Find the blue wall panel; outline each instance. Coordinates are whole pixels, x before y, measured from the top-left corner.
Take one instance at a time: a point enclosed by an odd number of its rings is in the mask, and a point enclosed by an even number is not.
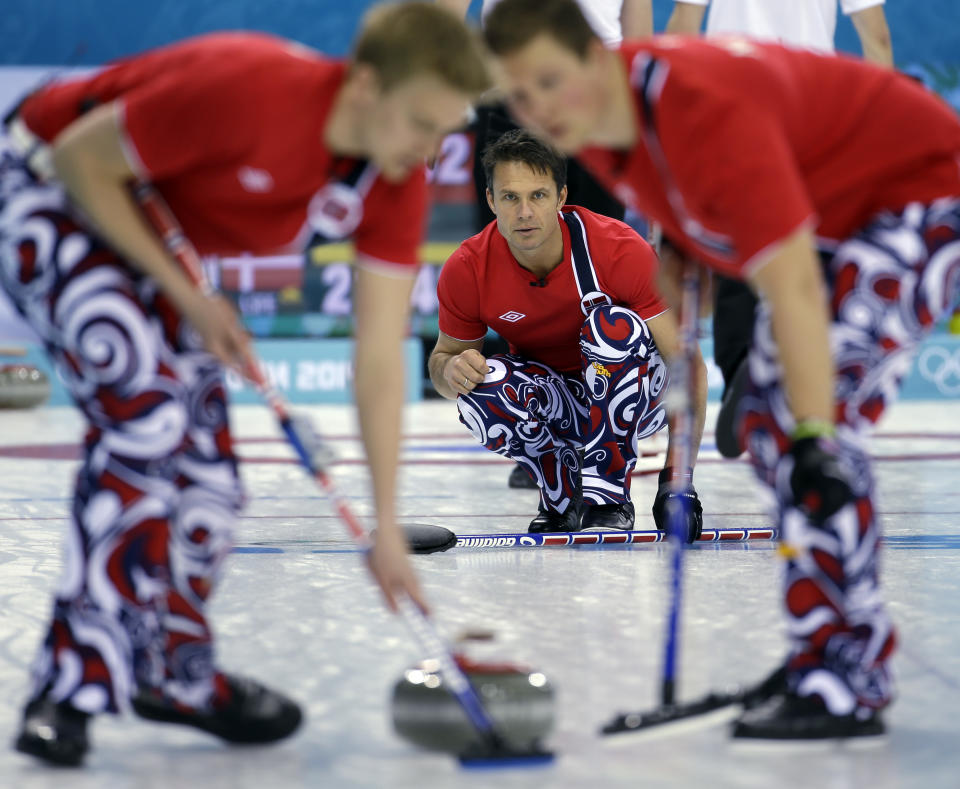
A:
[[[234,28],[261,29],[294,38],[335,55],[347,52],[359,17],[371,3],[365,0],[128,0],[0,0],[0,64],[94,64],[193,34],[217,29]],[[898,64],[919,63],[960,63],[960,0],[888,0],[886,8]],[[837,29],[840,49],[857,52],[860,48],[851,24],[844,18]],[[662,31],[672,7],[672,0],[655,0],[655,27]],[[470,13],[475,16],[480,3],[475,0]]]

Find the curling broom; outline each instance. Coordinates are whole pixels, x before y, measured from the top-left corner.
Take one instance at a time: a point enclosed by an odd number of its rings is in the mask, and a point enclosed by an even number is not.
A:
[[[437,661],[450,689],[479,735],[484,746],[460,756],[461,764],[471,767],[521,766],[550,763],[554,754],[535,747],[515,749],[498,731],[466,676],[457,664],[450,650],[423,611],[407,595],[401,595],[397,605],[400,614],[424,651]],[[330,499],[354,540],[368,558],[373,542],[325,469],[329,458],[316,432],[308,420],[293,416],[279,392],[269,384],[253,355],[245,361],[245,372],[269,405],[302,464]],[[196,285],[206,292],[211,290],[204,274],[198,253],[182,231],[175,217],[154,187],[141,182],[134,189],[134,195],[148,221],[161,238],[170,253]]]

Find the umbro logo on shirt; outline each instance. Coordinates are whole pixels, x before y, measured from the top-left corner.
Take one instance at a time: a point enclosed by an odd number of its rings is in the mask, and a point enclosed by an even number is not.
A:
[[[274,181],[272,176],[268,171],[248,166],[241,166],[237,172],[237,177],[241,184],[247,191],[257,193],[263,193],[271,191],[274,186]]]
[[[518,321],[526,317],[525,314],[514,311],[509,311],[498,317],[500,319],[509,322],[513,323]]]

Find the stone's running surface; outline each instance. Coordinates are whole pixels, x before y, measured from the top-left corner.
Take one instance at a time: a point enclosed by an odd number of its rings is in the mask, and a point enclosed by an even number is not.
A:
[[[511,746],[522,749],[530,748],[543,741],[555,725],[554,687],[542,672],[506,664],[473,663],[458,655],[458,662],[473,686],[497,730]],[[484,744],[455,697],[447,688],[436,661],[426,660],[407,670],[394,686],[391,704],[392,723],[398,735],[423,748],[461,754]]]

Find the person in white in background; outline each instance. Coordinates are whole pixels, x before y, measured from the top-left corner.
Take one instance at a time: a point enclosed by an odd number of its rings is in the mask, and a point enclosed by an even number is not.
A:
[[[834,0],[684,0],[676,2],[666,29],[666,33],[699,34],[706,7],[710,5],[706,29],[706,35],[737,33],[764,40],[833,53],[838,3]],[[893,66],[891,37],[883,8],[884,0],[838,0],[843,13],[851,18],[861,43],[864,59],[885,66]]]
[[[698,35],[709,3],[706,31],[707,36],[736,34],[822,52],[835,52],[834,39],[837,20],[837,0],[686,0],[676,2],[666,28],[666,33]],[[716,446],[724,457],[737,457],[743,450],[736,437],[735,420],[746,377],[746,358],[750,345],[757,299],[743,282],[717,276],[713,317],[714,359],[722,374],[724,382],[723,398],[715,429]],[[885,67],[893,66],[892,44],[883,6],[885,0],[838,0],[842,11],[851,18],[860,40],[864,59]]]
[[[633,39],[653,35],[652,0],[577,0],[588,22],[607,47],[617,47],[624,38]],[[471,0],[437,0],[438,3],[465,18],[471,4]],[[481,22],[499,1],[499,0],[483,0],[481,10]]]

